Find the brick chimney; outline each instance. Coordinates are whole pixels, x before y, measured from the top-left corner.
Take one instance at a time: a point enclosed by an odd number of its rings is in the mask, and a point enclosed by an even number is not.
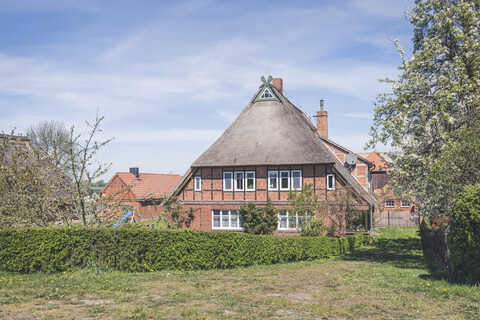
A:
[[[139,177],[139,168],[137,167],[131,167],[130,169],[130,173],[132,173],[135,177],[136,178],[138,179]]]
[[[283,82],[282,78],[274,78],[272,84],[283,96]]]
[[[328,139],[328,118],[327,111],[324,111],[324,100],[320,100],[321,110],[317,112],[316,119],[317,117],[317,131],[319,132],[321,136]]]

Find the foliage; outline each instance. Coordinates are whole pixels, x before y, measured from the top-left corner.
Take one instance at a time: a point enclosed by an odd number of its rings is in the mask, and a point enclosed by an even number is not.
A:
[[[46,159],[43,154],[36,149],[32,148],[27,139],[13,136],[13,132],[9,135],[3,135],[0,140],[0,228],[28,226],[45,226],[57,220],[67,220],[71,218],[65,204],[72,202],[71,187],[63,172]]]
[[[163,207],[163,211],[159,215],[159,221],[162,220],[166,223],[168,229],[180,229],[184,227],[190,228],[191,223],[195,217],[195,210],[192,208],[185,209],[185,208],[181,200],[177,197],[170,197]],[[151,199],[152,200],[155,205],[155,199]]]
[[[91,129],[86,139],[82,141],[82,136],[76,133],[73,125],[68,133],[63,123],[43,121],[37,126],[30,126],[27,131],[31,140],[17,143],[7,136],[2,141],[0,156],[2,161],[0,176],[0,198],[7,200],[0,204],[1,227],[37,225],[46,225],[60,221],[65,224],[70,224],[73,219],[81,219],[82,224],[86,225],[88,221],[99,221],[98,214],[105,211],[113,197],[104,197],[98,201],[94,201],[90,198],[92,182],[108,171],[109,165],[96,160],[95,156],[101,147],[108,143],[112,139],[97,143],[94,139],[100,130],[100,124],[104,117],[97,116],[94,123],[85,122]]]
[[[301,191],[290,191],[288,196],[289,204],[289,211],[298,215],[301,219],[299,217],[299,226],[302,236],[318,236],[323,234],[326,230],[325,221],[325,216],[322,205],[318,198],[318,195],[315,194],[311,185],[303,185]]]
[[[338,239],[325,237],[285,237],[252,235],[243,233],[188,230],[156,230],[133,228],[108,228],[104,227],[86,228],[46,227],[48,228],[33,228],[0,230],[0,270],[4,271],[25,273],[37,271],[52,272],[67,270],[77,267],[85,267],[92,264],[103,266],[107,265],[112,269],[134,271],[167,270],[186,270],[242,267],[258,264],[270,264],[294,261],[312,260],[351,252],[363,244],[364,236],[360,235]]]
[[[267,198],[266,206],[261,207],[257,207],[254,203],[249,203],[241,206],[239,212],[245,233],[263,235],[271,235],[277,227],[277,211],[271,202],[270,198]]]
[[[475,185],[466,187],[464,191],[456,198],[451,217],[450,231],[448,240],[449,246],[452,256],[453,263],[460,273],[460,276],[466,277],[475,282],[480,282],[480,232],[480,182]]]
[[[402,61],[401,72],[397,80],[385,79],[392,87],[392,92],[377,96],[374,124],[371,130],[372,139],[367,146],[373,147],[376,143],[391,144],[397,151],[393,156],[394,181],[411,191],[422,206],[421,210],[427,214],[444,214],[450,211],[455,197],[464,185],[477,182],[479,177],[478,165],[480,158],[479,152],[480,146],[478,113],[480,99],[480,1],[444,0],[417,0],[413,11],[409,13],[410,21],[414,27],[414,51],[409,59],[401,46],[396,42]]]

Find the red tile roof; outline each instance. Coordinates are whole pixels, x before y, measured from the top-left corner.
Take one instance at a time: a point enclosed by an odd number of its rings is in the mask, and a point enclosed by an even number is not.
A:
[[[177,174],[166,174],[144,173],[139,173],[139,179],[136,179],[132,173],[128,172],[117,172],[116,174],[122,179],[127,186],[133,185],[131,191],[134,195],[136,199],[151,198],[159,198],[163,197],[172,191],[172,190],[182,177]]]

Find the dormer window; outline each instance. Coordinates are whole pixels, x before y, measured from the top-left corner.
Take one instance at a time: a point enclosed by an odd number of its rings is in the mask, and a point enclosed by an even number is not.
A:
[[[254,100],[254,104],[255,102],[264,101],[279,101],[280,103],[280,100],[276,95],[270,86],[267,85],[262,88]]]
[[[266,99],[273,98],[273,97],[272,93],[268,90],[268,88],[266,89],[265,90],[261,96],[260,99]]]

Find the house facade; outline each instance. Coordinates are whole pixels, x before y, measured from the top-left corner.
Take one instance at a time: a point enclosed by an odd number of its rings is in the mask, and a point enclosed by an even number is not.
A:
[[[395,226],[400,226],[404,227],[413,226],[418,226],[420,222],[420,217],[413,200],[407,197],[401,188],[393,186],[389,175],[392,170],[390,154],[387,152],[380,152],[374,151],[368,154],[361,154],[374,165],[371,171],[372,182],[371,183],[372,189],[378,198],[378,209],[375,214],[375,225],[380,227]]]
[[[328,140],[328,129],[318,130],[303,112],[292,104],[283,94],[283,80],[278,78],[271,84],[263,79],[263,84],[254,95],[247,106],[227,130],[195,161],[170,194],[181,199],[185,206],[195,210],[195,217],[190,227],[194,229],[242,231],[239,210],[242,205],[251,202],[263,206],[269,198],[279,211],[277,233],[296,232],[299,217],[288,211],[288,195],[291,190],[301,190],[302,186],[309,185],[322,202],[333,204],[340,201],[347,193],[352,196],[358,209],[365,212],[363,223],[368,231],[371,224],[371,216],[376,204],[376,199],[370,188],[371,179],[369,168],[373,166],[369,161]],[[322,110],[322,117],[317,117],[317,126],[326,125],[326,112]]]
[[[116,217],[122,214],[134,210],[136,218],[147,220],[156,219],[162,209],[161,203],[169,192],[174,188],[181,178],[181,176],[176,174],[167,174],[141,173],[138,168],[130,168],[130,172],[117,172],[104,187],[101,194],[106,197],[110,197],[109,201],[111,205],[106,215],[111,214]]]

